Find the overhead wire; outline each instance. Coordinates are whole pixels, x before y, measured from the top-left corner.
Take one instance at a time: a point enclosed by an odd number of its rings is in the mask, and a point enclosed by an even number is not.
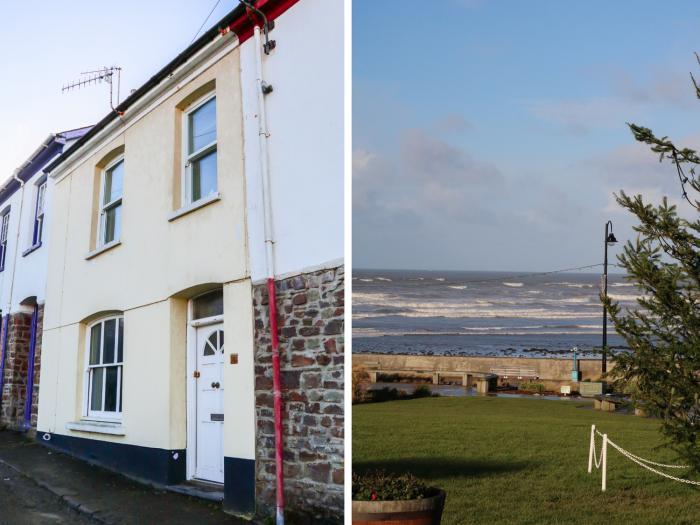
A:
[[[199,28],[190,43],[190,44],[194,42],[201,31],[215,10],[218,6],[221,0],[217,0],[213,7]]]

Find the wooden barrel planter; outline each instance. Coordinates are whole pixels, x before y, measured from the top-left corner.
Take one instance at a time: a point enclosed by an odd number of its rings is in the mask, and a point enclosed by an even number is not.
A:
[[[436,495],[427,498],[412,500],[390,501],[352,501],[352,525],[440,525],[446,495],[444,491],[437,489]]]

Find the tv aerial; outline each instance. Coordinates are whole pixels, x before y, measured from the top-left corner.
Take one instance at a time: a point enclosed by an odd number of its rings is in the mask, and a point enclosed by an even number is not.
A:
[[[95,84],[107,83],[109,86],[109,101],[111,109],[115,112],[119,113],[115,107],[119,105],[120,99],[120,78],[122,67],[114,66],[108,67],[106,66],[97,70],[81,72],[82,78],[77,81],[67,84],[62,87],[62,93]],[[115,104],[115,90],[116,91],[116,106]],[[116,77],[116,90],[114,85]]]

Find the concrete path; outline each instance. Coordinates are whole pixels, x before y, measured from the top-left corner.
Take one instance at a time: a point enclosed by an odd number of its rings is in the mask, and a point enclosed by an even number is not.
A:
[[[111,525],[144,524],[251,525],[248,521],[236,519],[222,512],[220,505],[184,495],[159,490],[137,483],[119,475],[46,448],[20,434],[8,431],[0,431],[0,525],[23,525],[67,523],[81,525],[85,523],[99,523]]]
[[[86,525],[94,523],[90,518],[73,510],[64,503],[54,494],[38,486],[32,481],[6,465],[0,463],[0,525],[7,525],[23,524],[30,525],[40,525],[47,524]]]

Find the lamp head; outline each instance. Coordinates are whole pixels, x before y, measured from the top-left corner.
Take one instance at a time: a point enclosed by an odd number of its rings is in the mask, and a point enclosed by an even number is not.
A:
[[[614,233],[610,232],[606,240],[608,246],[611,246],[618,242],[615,236],[614,237]]]

